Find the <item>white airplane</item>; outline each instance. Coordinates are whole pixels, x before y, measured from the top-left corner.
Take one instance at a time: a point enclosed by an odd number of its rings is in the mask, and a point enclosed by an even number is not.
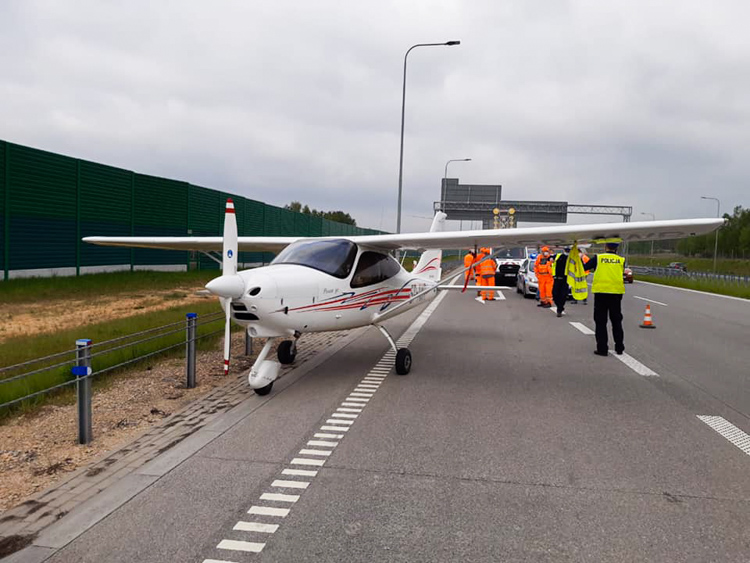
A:
[[[411,352],[406,348],[399,349],[382,322],[434,298],[441,289],[478,289],[493,290],[506,288],[457,285],[449,283],[461,270],[441,281],[442,249],[492,247],[496,249],[521,246],[563,245],[615,238],[630,241],[677,238],[708,233],[723,225],[724,219],[676,220],[450,232],[442,231],[446,215],[438,212],[435,216],[430,232],[317,238],[281,237],[238,237],[234,205],[230,198],[226,205],[223,237],[85,237],[83,241],[100,245],[222,252],[222,275],[206,283],[206,290],[219,297],[226,314],[224,349],[224,370],[228,372],[231,319],[245,327],[251,336],[268,338],[249,373],[248,382],[258,395],[270,393],[281,364],[293,364],[297,353],[297,341],[303,333],[343,330],[372,325],[378,328],[396,353],[395,371],[402,376],[410,372],[412,364]],[[270,265],[238,272],[238,251],[267,251],[279,253]],[[407,248],[423,250],[420,260],[410,274],[388,253],[394,250]],[[278,362],[266,359],[276,338],[284,338],[277,350]]]

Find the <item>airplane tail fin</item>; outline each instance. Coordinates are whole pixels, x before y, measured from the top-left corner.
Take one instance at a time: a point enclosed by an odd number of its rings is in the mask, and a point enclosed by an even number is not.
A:
[[[439,281],[441,278],[441,268],[442,250],[426,250],[421,256],[419,261],[412,271],[413,274],[418,275],[432,281]],[[444,230],[444,225],[447,215],[441,212],[437,212],[434,217],[430,232],[438,232]]]

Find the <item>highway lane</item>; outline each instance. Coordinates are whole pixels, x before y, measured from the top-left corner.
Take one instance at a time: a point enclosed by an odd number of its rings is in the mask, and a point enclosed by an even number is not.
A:
[[[671,354],[683,351],[681,338],[699,341],[703,324],[690,324],[702,305],[681,314],[677,305],[668,320],[656,309],[657,330],[637,330],[644,302],[634,299],[637,283],[625,298],[627,352],[657,372],[660,377],[643,377],[616,359],[593,356],[593,339],[570,325],[571,320],[591,327],[592,305],[569,307],[562,319],[509,292],[505,301],[481,306],[466,295],[450,294],[438,307],[411,344],[416,366],[408,377],[388,375],[381,384],[376,365],[388,347],[373,329],[290,387],[52,557],[49,561],[305,561],[428,561],[443,560],[570,561],[739,560],[750,551],[750,457],[695,417],[699,414],[733,414],[735,424],[750,433],[741,399],[731,403],[716,398],[732,380],[743,383],[732,360],[717,366],[734,375],[716,385],[701,375],[702,365],[687,358],[679,372]],[[335,413],[348,414],[350,392],[370,372],[366,404],[330,447],[307,445]],[[329,452],[304,491],[273,487],[303,448]],[[265,543],[260,554],[216,548],[224,540]],[[273,534],[234,530],[236,523],[250,520],[279,526]],[[253,505],[291,510],[286,517],[247,515]],[[299,496],[299,500],[258,500],[268,492]],[[396,322],[399,334],[416,313]],[[742,343],[731,352],[747,357]],[[681,324],[674,335],[664,327]],[[707,383],[705,392],[693,381]],[[657,292],[643,296],[659,300]]]

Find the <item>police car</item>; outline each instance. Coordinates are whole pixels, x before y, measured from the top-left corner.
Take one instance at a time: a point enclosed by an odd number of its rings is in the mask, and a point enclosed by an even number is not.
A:
[[[499,286],[504,285],[508,285],[512,287],[516,282],[519,270],[527,255],[526,249],[522,247],[510,248],[500,250],[496,258],[497,265],[495,279],[495,284]]]
[[[529,253],[528,258],[524,259],[519,269],[517,276],[516,289],[517,293],[521,294],[526,298],[536,297],[538,294],[538,282],[534,271],[534,267],[537,254],[535,253]]]

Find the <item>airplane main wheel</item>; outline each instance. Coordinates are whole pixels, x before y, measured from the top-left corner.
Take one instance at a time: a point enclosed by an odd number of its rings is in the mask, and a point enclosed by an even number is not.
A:
[[[406,348],[400,348],[397,353],[395,363],[396,371],[397,375],[405,375],[409,373],[412,365],[412,357],[410,351]]]
[[[296,348],[293,341],[287,340],[281,342],[278,347],[277,354],[279,362],[283,365],[287,365],[293,363],[296,357]]]
[[[273,382],[272,382],[267,385],[263,387],[255,389],[255,393],[258,395],[262,396],[267,395],[271,391],[273,386]]]

